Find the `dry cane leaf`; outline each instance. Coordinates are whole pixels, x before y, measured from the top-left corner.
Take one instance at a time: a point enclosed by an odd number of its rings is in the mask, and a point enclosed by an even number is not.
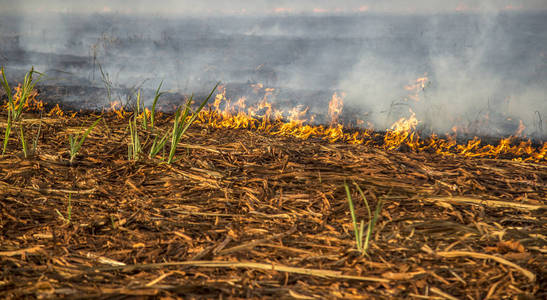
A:
[[[9,251],[0,251],[0,256],[9,256],[24,255],[34,253],[36,253],[43,249],[41,245],[33,247],[19,250]]]
[[[517,241],[499,241],[497,245],[497,249],[499,253],[516,252],[522,253],[526,251],[525,250],[524,246]]]
[[[306,300],[313,299],[315,298],[304,295],[298,293],[290,289],[289,290],[289,294],[292,298],[297,299],[301,299]]]
[[[132,248],[136,249],[137,248],[144,248],[146,247],[144,243],[136,243],[132,245]]]
[[[426,273],[425,271],[419,271],[417,272],[406,272],[402,273],[386,272],[382,274],[382,277],[387,279],[396,280],[409,280],[413,278],[418,275]]]

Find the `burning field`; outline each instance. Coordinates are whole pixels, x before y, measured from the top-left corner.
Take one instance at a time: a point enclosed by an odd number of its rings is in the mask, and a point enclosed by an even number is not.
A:
[[[519,6],[499,4],[506,1],[387,1],[203,1],[132,1],[14,1],[0,1],[0,259],[0,298],[55,298],[110,299],[141,298],[370,299],[546,299],[547,203],[547,66],[546,5],[534,0]]]
[[[268,90],[256,105],[245,106],[244,99],[230,101],[223,86],[215,87],[209,98],[190,98],[174,114],[159,110],[177,103],[164,103],[160,87],[156,92],[152,107],[143,108],[139,94],[131,111],[114,101],[105,111],[71,111],[56,104],[41,102],[41,95],[52,94],[51,87],[35,87],[32,77],[3,95],[4,104],[1,114],[5,153],[0,161],[1,294],[3,298],[118,298],[135,297],[347,299],[376,298],[451,299],[545,299],[547,164],[547,144],[518,137],[483,141],[477,138],[463,142],[455,136],[420,136],[415,116],[397,120],[388,131],[344,127],[339,119],[343,109],[343,95],[334,94],[328,107],[329,123],[312,126],[301,106],[283,114],[268,101]]]

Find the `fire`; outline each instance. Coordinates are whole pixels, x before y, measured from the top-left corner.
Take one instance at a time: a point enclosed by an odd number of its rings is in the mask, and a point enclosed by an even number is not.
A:
[[[380,147],[389,150],[395,150],[405,145],[412,151],[420,152],[424,151],[446,156],[487,157],[512,157],[517,160],[536,161],[545,159],[547,148],[546,142],[541,149],[533,148],[530,141],[517,143],[514,137],[501,140],[498,145],[485,145],[478,137],[462,145],[456,142],[455,135],[443,138],[433,135],[422,139],[416,129],[419,122],[414,112],[410,110],[410,116],[396,121],[384,135],[380,133],[374,133],[372,129],[360,130],[349,133],[339,121],[339,117],[342,111],[344,94],[334,94],[329,104],[328,112],[331,119],[329,126],[319,125],[311,125],[314,116],[308,116],[309,111],[308,107],[298,106],[286,111],[276,109],[268,99],[273,93],[273,89],[265,89],[261,87],[265,93],[263,98],[254,105],[246,107],[246,98],[241,98],[234,103],[227,99],[225,90],[221,89],[217,94],[211,109],[202,111],[198,117],[198,123],[215,128],[242,128],[256,130],[271,135],[295,137],[301,139],[321,139],[332,143],[337,142],[343,142],[351,144],[361,144]],[[424,77],[415,81],[419,88],[423,88],[428,79]],[[462,129],[452,127],[455,134]],[[373,124],[368,124],[371,129]]]
[[[29,94],[25,103],[23,103],[23,109],[26,111],[42,111],[44,108],[44,103],[40,100],[37,99],[38,95],[38,91],[34,89],[33,89]],[[15,106],[18,107],[21,100],[22,92],[22,88],[21,83],[14,88],[15,92],[13,95],[13,98]],[[8,105],[7,103],[3,105],[4,110],[8,108]]]
[[[60,107],[59,104],[57,104],[48,112],[48,116],[57,116],[61,117],[64,116],[64,112],[63,111]]]
[[[309,108],[301,105],[295,107],[286,111],[276,109],[269,100],[275,90],[272,88],[265,88],[261,85],[256,84],[252,86],[257,94],[262,90],[264,94],[263,98],[256,104],[247,108],[245,105],[246,98],[241,98],[234,104],[227,98],[225,89],[221,88],[215,97],[210,110],[202,111],[198,117],[198,122],[202,124],[216,128],[244,128],[256,130],[272,135],[287,136],[291,136],[303,139],[313,138],[311,137],[320,138],[331,142],[342,141],[354,144],[360,144],[364,142],[364,136],[368,134],[367,132],[356,132],[352,134],[346,133],[342,125],[338,123],[338,117],[342,111],[343,102],[342,100],[345,94],[334,94],[329,105],[329,111],[331,115],[336,121],[332,122],[330,126],[326,127],[321,125],[317,126],[308,125],[313,122],[315,115],[308,116]]]
[[[125,118],[128,114],[128,112],[124,110],[123,106],[121,103],[121,101],[114,101],[110,103],[110,106],[108,110],[107,111],[115,113],[116,116],[120,119],[125,119]]]
[[[418,146],[417,141],[418,143],[419,138],[415,131],[416,127],[419,123],[414,112],[410,109],[411,116],[407,118],[402,118],[395,122],[387,132],[384,138],[384,144],[387,149],[392,150],[397,148],[406,143],[410,146]]]
[[[406,85],[404,88],[409,91],[413,93],[407,96],[412,100],[417,102],[421,100],[420,99],[419,95],[421,91],[423,91],[428,81],[427,73],[425,73],[423,77],[420,77],[415,80],[416,81],[409,85]]]
[[[315,116],[309,114],[309,108],[301,105],[285,110],[277,109],[269,99],[274,95],[276,89],[266,88],[260,84],[254,85],[256,94],[263,94],[263,98],[254,105],[247,105],[247,98],[242,97],[233,102],[227,98],[225,87],[220,87],[208,109],[202,110],[199,114],[196,122],[208,127],[217,128],[249,129],[275,136],[287,136],[303,139],[315,139],[327,141],[331,143],[340,142],[351,144],[360,144],[383,148],[389,151],[401,149],[401,145],[412,151],[433,153],[446,156],[461,156],[477,158],[511,158],[515,160],[530,161],[547,161],[547,141],[539,147],[534,147],[531,141],[522,139],[525,128],[522,120],[513,136],[502,139],[495,145],[485,143],[477,137],[462,144],[456,143],[456,133],[467,131],[458,127],[451,128],[454,134],[443,138],[433,135],[424,138],[420,137],[417,127],[419,123],[415,113],[411,109],[409,117],[399,118],[384,134],[372,131],[372,124],[368,123],[370,129],[349,131],[340,123],[340,116],[343,110],[343,103],[344,93],[334,93],[331,98],[328,109],[330,120],[329,125],[312,125]],[[112,112],[118,119],[124,119],[132,113],[125,110],[119,100],[111,103],[107,112]],[[417,93],[424,88],[428,77],[420,77],[407,89]],[[43,103],[37,99],[38,93],[34,91],[29,98],[28,107],[43,109]],[[48,112],[49,116],[64,116],[64,113],[58,104]],[[15,99],[20,99],[20,87],[16,87]],[[150,115],[150,110],[144,109],[142,114]],[[488,114],[484,119],[488,122]],[[362,125],[366,122],[361,120]]]
[[[346,95],[343,91],[340,96],[335,92],[332,96],[330,103],[329,101],[328,110],[328,114],[330,118],[330,124],[333,125],[338,123],[338,119],[342,112],[343,108],[343,99]]]
[[[519,120],[519,125],[517,131],[512,135],[516,137],[517,137],[521,136],[526,127],[524,125],[522,120]]]
[[[305,117],[309,109],[308,107],[304,107],[303,105],[299,105],[293,108],[294,109],[289,110],[289,114],[288,118],[289,122],[293,122],[301,125],[302,124],[308,120]]]

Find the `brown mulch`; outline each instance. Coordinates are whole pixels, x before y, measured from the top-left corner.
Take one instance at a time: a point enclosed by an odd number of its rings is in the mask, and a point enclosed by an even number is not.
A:
[[[448,157],[426,153],[386,151],[373,147],[266,135],[247,130],[221,129],[192,126],[178,147],[176,162],[170,165],[154,160],[129,161],[127,157],[127,122],[110,117],[98,125],[85,142],[75,164],[68,164],[68,136],[90,125],[95,116],[43,119],[36,154],[24,160],[14,132],[5,156],[0,159],[0,298],[128,298],[136,297],[234,298],[357,299],[366,298],[455,299],[546,299],[546,233],[547,164],[518,162],[509,160]],[[352,181],[362,188],[372,208],[381,200],[384,204],[366,256],[356,251],[352,223],[343,182],[349,183],[359,219],[368,220],[368,214]],[[35,115],[24,115],[29,140],[36,134],[40,118]],[[159,121],[161,127],[170,128],[170,118]]]

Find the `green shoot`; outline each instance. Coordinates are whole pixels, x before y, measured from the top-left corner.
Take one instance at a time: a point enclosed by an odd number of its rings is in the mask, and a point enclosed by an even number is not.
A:
[[[21,93],[19,99],[14,99],[14,95],[13,95],[5,74],[3,66],[0,70],[2,74],[1,82],[8,99],[8,117],[6,130],[3,143],[2,154],[4,156],[7,146],[12,127],[14,122],[19,122],[20,132],[20,138],[22,145],[25,158],[28,157],[26,141],[24,137],[24,131],[20,122],[21,115],[29,97],[36,84],[40,81],[43,74],[39,72],[35,71],[33,67],[31,69],[25,76],[21,89]],[[35,81],[33,78],[34,73],[39,74],[39,76]]]
[[[190,107],[193,100],[193,95],[190,97],[184,106],[182,113],[180,107],[177,111],[175,116],[173,129],[171,133],[171,146],[167,162],[170,165],[173,161],[173,160],[177,145],[184,134],[197,117],[199,113],[210,99],[219,84],[218,82],[208,96],[193,113],[191,117],[188,119],[191,110]]]
[[[368,213],[369,221],[367,225],[367,230],[365,235],[364,220],[361,220],[359,226],[357,224],[357,219],[349,187],[346,182],[344,183],[353,224],[356,243],[357,250],[361,252],[362,254],[366,254],[369,246],[369,242],[372,235],[373,230],[379,216],[382,206],[382,200],[378,201],[376,208],[373,216],[372,214],[367,200],[363,192],[359,186],[354,182],[353,183],[357,188],[359,193],[362,198]],[[363,242],[363,237],[365,239]]]
[[[139,116],[141,115],[141,111],[140,109],[142,104],[142,126],[146,131],[148,128],[148,117],[146,109],[144,103],[141,103],[141,91],[139,90],[137,94],[137,115]]]
[[[168,133],[167,133],[160,139],[159,140],[157,134],[154,139],[153,143],[150,149],[149,156],[150,159],[154,158],[159,152],[161,150],[165,150],[165,145],[167,141]]]
[[[74,135],[69,135],[70,155],[70,163],[72,164],[74,159],[78,153],[85,140],[91,131],[97,124],[101,119],[102,118],[99,118],[85,131],[81,137],[78,136],[80,135],[72,136]]]
[[[155,93],[155,96],[153,101],[150,119],[150,126],[151,130],[154,128],[155,116],[156,105],[158,100],[159,100],[159,97],[164,94],[164,92],[160,92],[163,82],[162,80],[159,85]]]
[[[28,158],[27,144],[25,139],[24,134],[23,126],[21,125],[19,126],[20,132],[20,138],[22,146],[23,154],[24,154],[24,158]]]
[[[129,121],[130,140],[130,144],[128,146],[128,156],[130,160],[134,160],[137,161],[141,155],[142,149],[139,137],[137,123],[137,119],[138,115],[136,112],[131,119]]]
[[[3,144],[2,156],[4,155],[7,148],[7,146],[9,138],[11,132],[12,122],[11,110],[8,109],[8,114],[7,125],[4,139]]]
[[[71,212],[72,208],[71,203],[71,193],[69,193],[68,203],[67,208],[66,217],[57,209],[55,209],[57,213],[61,218],[63,220],[64,220],[67,225],[70,224],[71,220]]]
[[[193,98],[193,94],[188,100],[185,106],[185,108],[181,116],[181,108],[177,109],[174,120],[172,133],[171,134],[171,146],[167,163],[169,164],[172,162],[176,149],[176,147],[180,140],[184,132],[183,133],[184,124],[186,120],[189,111],[189,107],[191,102]]]
[[[363,246],[363,250],[366,254],[366,252],[369,246],[370,237],[372,236],[372,232],[380,213],[382,206],[382,200],[379,200],[375,209],[374,214],[375,215],[371,215],[371,211],[367,200],[364,194],[364,193],[357,183],[355,181],[353,182],[363,200],[366,207],[369,218],[369,222],[367,228],[367,232],[365,236],[365,240],[362,246]]]
[[[129,123],[130,138],[131,140],[128,146],[128,156],[130,160],[138,160],[143,150],[143,146],[149,139],[151,135],[154,135],[154,139],[148,155],[150,159],[156,156],[165,146],[167,139],[167,133],[160,140],[158,134],[154,133],[155,112],[157,103],[160,97],[164,93],[160,92],[163,81],[157,88],[153,102],[152,109],[150,113],[150,120],[149,118],[144,103],[141,103],[141,96],[140,89],[137,93],[136,111]],[[141,127],[146,130],[150,129],[151,132],[148,136],[144,143],[141,144],[138,133],[139,132],[138,127],[137,118],[141,117],[141,109],[142,111],[142,121]]]
[[[37,134],[34,140],[32,149],[29,153],[28,144],[25,138],[24,131],[22,124],[19,125],[20,135],[20,142],[21,140],[23,154],[25,159],[29,157],[32,153],[35,153],[37,146],[38,139],[40,134],[42,122],[41,118],[40,121]]]
[[[165,145],[167,140],[168,135],[167,133],[160,139],[156,133],[154,139],[154,140],[149,153],[148,157],[151,159],[158,154],[160,150],[164,150]],[[160,92],[163,82],[162,80],[159,85],[156,91],[151,110],[150,119],[150,129],[153,133],[154,131],[156,107],[156,106],[159,99],[165,92]]]
[[[345,188],[348,200],[353,225],[354,229],[354,233],[356,242],[357,249],[360,251],[362,249],[361,238],[361,233],[358,228],[355,214],[355,210],[353,204],[350,191],[348,186],[347,183],[344,183]]]

